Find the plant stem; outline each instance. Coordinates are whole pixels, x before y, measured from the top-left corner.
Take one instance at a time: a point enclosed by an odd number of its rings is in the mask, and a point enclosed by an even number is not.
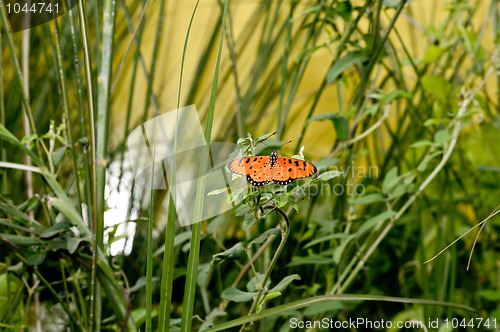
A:
[[[259,290],[249,311],[247,315],[251,315],[260,301],[260,298],[267,282],[269,279],[272,271],[285,245],[290,232],[290,222],[286,213],[275,205],[266,205],[261,208],[266,209],[272,209],[282,216],[285,222],[285,227],[281,226],[281,222],[280,221],[282,239],[269,265],[269,267],[263,280],[260,285]],[[245,331],[245,325],[244,323],[239,331]],[[256,274],[256,279],[258,284],[260,284]]]

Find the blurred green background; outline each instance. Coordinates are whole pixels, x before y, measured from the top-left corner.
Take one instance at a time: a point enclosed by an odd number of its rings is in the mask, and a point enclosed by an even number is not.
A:
[[[391,322],[394,330],[410,331],[418,328],[396,326],[397,322],[424,322],[428,330],[494,330],[500,322],[500,257],[497,249],[500,157],[499,85],[500,51],[499,4],[496,0],[410,1],[174,1],[78,1],[72,10],[50,22],[13,34],[6,7],[1,7],[0,140],[0,329],[21,331],[134,330],[188,331],[213,330],[290,331],[292,318],[303,321],[364,319]],[[276,148],[283,157],[302,154],[320,170],[315,180],[299,180],[286,187],[263,187],[260,199],[255,188],[238,194],[234,209],[187,227],[179,226],[168,190],[149,190],[148,179],[134,180],[126,143],[130,132],[155,116],[193,103],[197,108],[207,141],[236,143],[249,134],[252,139],[238,142],[243,151],[261,135],[277,132],[255,147],[258,153],[266,155]],[[199,194],[192,207],[198,217],[203,196]],[[329,329],[317,326],[298,330],[321,331]],[[349,330],[371,330],[361,325]],[[151,140],[149,153],[156,153]],[[437,327],[427,324],[438,319]]]

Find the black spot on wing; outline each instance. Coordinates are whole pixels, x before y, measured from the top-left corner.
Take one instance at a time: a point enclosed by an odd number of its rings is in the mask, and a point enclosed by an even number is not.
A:
[[[247,179],[248,183],[249,183],[253,186],[261,186],[265,185],[269,183],[269,181],[256,181],[252,179],[250,175],[247,175]]]

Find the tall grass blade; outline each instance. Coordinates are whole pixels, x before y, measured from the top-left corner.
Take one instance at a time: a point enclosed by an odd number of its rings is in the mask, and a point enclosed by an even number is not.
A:
[[[176,200],[176,195],[170,190],[165,240],[164,248],[163,271],[161,281],[161,287],[160,310],[159,316],[158,329],[162,331],[168,331],[170,327],[170,305],[172,294],[172,290],[174,267],[174,250],[175,232],[176,212],[175,208]],[[176,118],[178,123],[178,111],[180,107],[181,94],[185,57],[190,33],[193,20],[198,7],[199,1],[197,1],[191,16],[184,44],[181,65],[177,101]],[[176,184],[176,155],[178,135],[177,129],[174,134],[174,141],[172,155],[171,183],[169,183],[169,188],[175,188]]]
[[[203,149],[201,157],[199,176],[197,186],[197,193],[194,206],[193,226],[192,231],[191,244],[188,261],[186,280],[183,302],[184,309],[182,313],[181,322],[181,330],[187,332],[191,331],[191,327],[194,307],[194,301],[196,290],[196,282],[198,269],[199,255],[201,236],[201,226],[205,186],[206,182],[205,176],[208,164],[210,143],[214,116],[217,86],[223,42],[225,33],[225,22],[228,4],[228,0],[224,4],[224,10],[222,18],[219,48],[213,81],[209,107],[205,127],[205,140],[206,144]]]

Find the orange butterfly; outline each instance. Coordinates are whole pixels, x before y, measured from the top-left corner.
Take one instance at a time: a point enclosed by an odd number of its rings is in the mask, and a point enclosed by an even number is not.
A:
[[[254,186],[260,186],[268,184],[272,182],[282,185],[290,184],[293,180],[313,176],[317,171],[316,167],[312,164],[302,160],[278,156],[276,151],[273,151],[270,156],[256,156],[240,158],[232,161],[227,165],[229,170],[234,173],[241,175],[246,175],[248,182]]]

